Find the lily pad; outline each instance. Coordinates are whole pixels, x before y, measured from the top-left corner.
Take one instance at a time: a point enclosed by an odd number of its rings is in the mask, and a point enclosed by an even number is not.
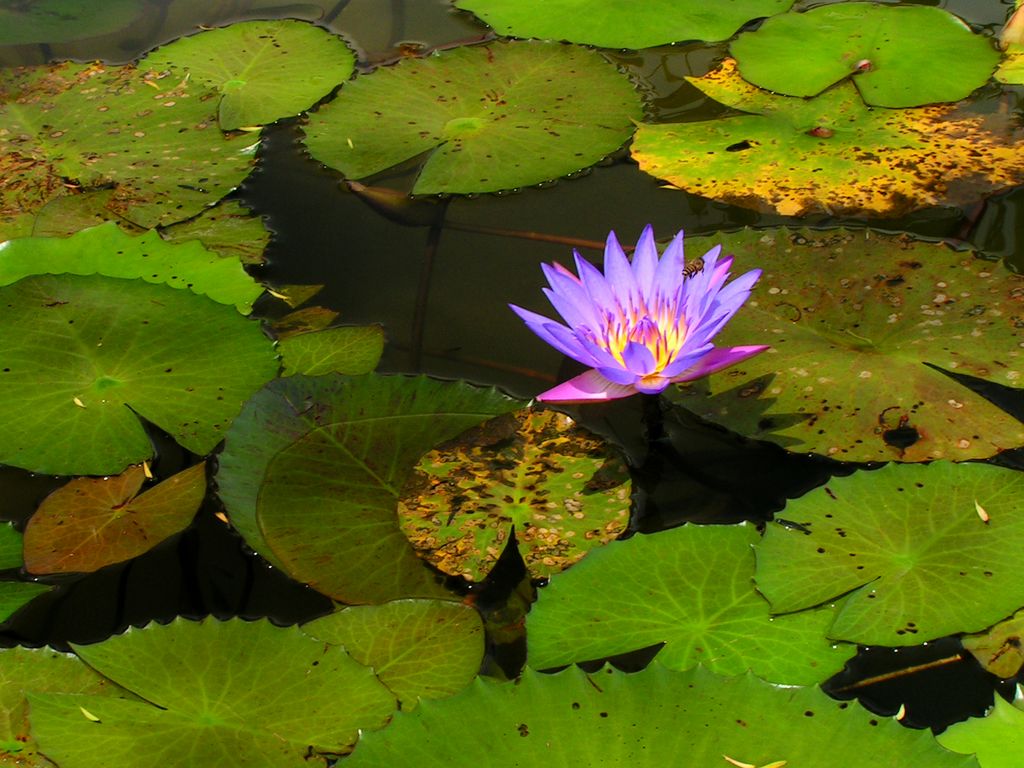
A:
[[[1024,711],[995,695],[993,709],[983,718],[973,718],[952,725],[937,737],[938,742],[948,749],[967,754],[975,754],[982,768],[1016,768],[1024,762]]]
[[[294,628],[278,628],[265,621],[193,622],[180,619],[166,626],[151,624],[91,646],[74,646],[77,654],[98,672],[144,699],[132,701],[106,696],[30,692],[30,722],[42,752],[64,768],[104,768],[137,764],[138,756],[166,767],[242,764],[256,768],[308,767],[313,752],[342,752],[356,740],[357,729],[381,727],[395,707],[395,699],[368,668],[357,663],[340,647],[323,644]]]
[[[469,684],[480,669],[484,651],[483,623],[476,609],[460,603],[438,600],[406,599],[375,606],[353,606],[302,625],[303,631],[323,641],[342,646],[360,663],[373,668],[376,675],[398,698],[402,709],[408,710],[416,706],[418,699],[441,698],[455,694]]]
[[[40,594],[49,591],[50,587],[41,584],[12,580],[2,580],[0,584],[0,623],[4,622],[22,607]],[[22,535],[9,523],[0,523],[0,570],[22,568]]]
[[[1015,677],[1024,665],[1024,609],[1020,609],[1012,616],[981,633],[963,636],[961,643],[988,672],[1005,679]]]
[[[750,676],[725,678],[698,667],[686,672],[671,671],[655,663],[640,673],[627,674],[608,668],[590,676],[573,667],[553,676],[527,670],[515,684],[480,678],[467,690],[449,699],[423,703],[413,713],[398,713],[386,729],[364,734],[348,762],[352,768],[426,768],[474,765],[486,768],[511,766],[660,768],[677,765],[721,767],[732,765],[855,768],[878,765],[945,768],[977,766],[975,759],[945,751],[928,732],[912,731],[889,719],[869,714],[857,704],[832,700],[817,688],[776,687]]]
[[[1020,607],[1019,553],[1024,544],[1024,519],[1017,513],[1024,500],[1024,475],[990,465],[937,462],[930,465],[890,464],[876,471],[863,471],[829,481],[828,485],[790,502],[779,516],[796,524],[770,523],[762,542],[755,547],[757,558],[756,583],[777,614],[801,610],[847,595],[828,633],[831,638],[869,645],[913,645],[949,634],[982,630]]]
[[[112,217],[120,216],[146,229],[192,218],[236,187],[252,168],[258,139],[245,135],[226,136],[217,128],[216,107],[211,101],[214,91],[197,82],[132,66],[109,67],[99,64],[65,64],[0,71],[0,156],[14,157],[17,163],[33,162],[23,173],[39,173],[38,166],[53,168],[53,172],[87,189],[111,185],[115,188],[107,207]],[[1,188],[24,183],[20,173],[4,178]]]
[[[632,484],[624,461],[604,440],[577,426],[570,417],[554,411],[526,409],[491,420],[424,454],[405,484],[398,505],[399,525],[420,554],[441,571],[481,582],[496,564],[513,532],[527,569],[534,577],[547,577],[566,568],[623,533],[628,526]]]
[[[401,488],[418,458],[430,448],[491,417],[517,407],[518,403],[494,390],[421,377],[328,375],[316,377],[292,376],[272,382],[249,402],[231,429],[219,460],[218,489],[233,524],[252,547],[288,574],[337,599],[352,603],[382,602],[403,597],[447,595],[434,574],[417,557],[398,527],[395,511]]]
[[[643,171],[689,192],[743,207],[795,216],[821,211],[834,215],[895,217],[925,206],[972,204],[998,190],[1024,183],[1024,130],[1007,114],[975,114],[949,105],[900,110],[873,110],[865,106],[852,83],[843,83],[810,100],[767,93],[743,81],[730,58],[718,69],[701,78],[688,78],[693,85],[723,104],[751,113],[701,122],[639,125],[632,146],[632,155]]]
[[[264,252],[271,237],[260,216],[255,215],[238,200],[224,200],[214,206],[206,209],[197,217],[165,228],[160,232],[165,241],[179,243],[197,240],[206,248],[223,256],[236,258],[246,265],[264,264]]]
[[[139,0],[105,0],[102,13],[97,13],[94,0],[31,0],[25,3],[14,0],[4,0],[0,5],[0,45],[19,45],[35,43],[56,44],[107,34],[126,27],[140,12],[144,3]]]
[[[1019,385],[1024,368],[1019,361],[1024,342],[1019,325],[1019,299],[1024,280],[998,264],[944,246],[870,231],[785,230],[747,231],[687,241],[698,253],[720,241],[745,266],[757,265],[765,270],[752,297],[717,338],[716,343],[768,343],[772,350],[682,389],[672,396],[696,414],[748,436],[773,441],[791,451],[817,453],[852,461],[924,461],[940,458],[962,460],[987,457],[1024,443],[1024,424],[931,366],[984,378],[1005,385]]]
[[[354,70],[355,55],[342,39],[315,25],[294,20],[240,22],[180,39],[146,56],[140,66],[160,71],[169,69],[176,77],[185,75],[221,93],[218,112],[220,127],[225,130],[264,125],[304,111],[350,77]]]
[[[656,660],[670,669],[686,670],[700,664],[719,674],[734,674],[750,670],[767,681],[796,685],[819,683],[837,673],[857,649],[852,645],[835,645],[824,636],[836,613],[835,606],[772,618],[767,602],[753,589],[754,559],[752,547],[761,537],[751,524],[732,526],[685,526],[652,535],[638,535],[595,553],[539,591],[538,601],[527,617],[528,664],[537,669],[609,657],[663,643]]]
[[[640,4],[632,0],[547,0],[543,3],[525,3],[520,0],[456,0],[455,7],[475,13],[500,35],[561,40],[611,48],[643,48],[686,40],[720,41],[729,38],[744,24],[754,19],[784,12],[793,5],[793,0],[745,0],[711,3],[700,0],[647,0]]]
[[[201,504],[206,492],[205,464],[200,463],[165,480],[146,492],[139,494],[146,475],[142,466],[136,466],[117,476],[101,478],[77,478],[50,494],[31,517],[25,531],[25,566],[29,572],[39,574],[94,571],[104,566],[136,557],[188,526]]]
[[[51,165],[16,153],[0,151],[0,242],[13,238],[32,235],[35,222],[35,212],[52,200],[58,199],[66,193],[67,188],[62,177]]]
[[[407,59],[346,84],[336,99],[310,116],[305,142],[313,157],[351,178],[362,178],[424,154],[428,157],[412,191],[417,194],[491,192],[535,184],[587,168],[616,150],[629,138],[642,114],[640,98],[628,79],[598,53],[578,47],[538,42],[510,42],[461,47],[419,59]]]
[[[253,300],[263,292],[263,288],[247,275],[239,261],[210,252],[195,240],[177,245],[164,242],[158,233],[152,230],[137,237],[124,233],[112,221],[65,238],[55,237],[20,238],[0,245],[0,286],[9,285],[29,275],[62,274],[90,275],[97,274],[121,278],[139,278],[151,283],[162,283],[175,288],[187,289],[223,304],[233,304],[243,315],[251,312]]]
[[[757,30],[741,34],[729,47],[745,79],[763,88],[790,96],[811,97],[849,77],[867,104],[886,107],[914,107],[932,103],[959,101],[989,80],[1000,58],[990,39],[976,35],[958,18],[939,8],[910,5],[893,6],[867,2],[849,2],[819,6],[802,13],[781,14],[768,19]]]
[[[222,438],[231,421],[250,394],[277,373],[277,362],[271,342],[263,335],[258,325],[240,316],[234,309],[168,286],[100,276],[61,275],[30,277],[0,289],[0,415],[6,427],[0,434],[0,462],[48,474],[113,474],[151,457],[154,450],[138,417],[158,425],[188,450],[201,455],[209,452]]]
[[[344,326],[288,335],[281,339],[278,346],[282,359],[284,377],[299,374],[315,376],[331,373],[354,375],[369,373],[375,369],[383,352],[384,342],[383,328],[378,325],[363,326]]]

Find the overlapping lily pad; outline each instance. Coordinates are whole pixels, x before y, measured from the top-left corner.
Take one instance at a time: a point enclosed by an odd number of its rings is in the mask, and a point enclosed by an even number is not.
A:
[[[12,580],[0,580],[0,622],[4,622],[19,609],[37,596],[49,590],[47,586],[35,583]],[[0,571],[22,567],[22,534],[15,530],[11,523],[0,523]]]
[[[752,547],[761,537],[750,524],[734,526],[685,526],[653,535],[640,535],[598,551],[539,591],[538,602],[527,616],[528,664],[538,669],[608,657],[664,643],[656,659],[670,669],[685,670],[700,664],[719,674],[735,674],[750,670],[766,680],[788,684],[816,684],[837,673],[857,649],[852,645],[835,645],[824,636],[836,614],[835,605],[773,619],[768,604],[753,587],[754,559]]]
[[[245,399],[276,373],[278,365],[272,344],[262,333],[258,325],[240,316],[234,309],[189,292],[143,282],[99,276],[60,275],[29,277],[0,289],[0,415],[6,427],[0,434],[0,462],[50,474],[114,474],[151,456],[153,450],[139,417],[155,424],[189,450],[205,455],[220,441]]]
[[[989,39],[974,34],[960,19],[941,9],[916,5],[894,6],[868,2],[848,2],[819,6],[803,13],[780,14],[769,19],[755,31],[743,33],[729,47],[745,80],[777,93],[803,97],[815,96],[845,78],[851,78],[866,103],[886,107],[911,107],[963,99],[989,79],[1000,57]]]
[[[1024,424],[931,366],[1019,386],[1024,367],[1019,302],[1024,280],[998,264],[944,246],[863,230],[781,230],[737,232],[711,238],[688,238],[687,247],[698,254],[718,241],[737,256],[737,268],[759,267],[765,270],[753,296],[715,340],[722,345],[758,343],[772,344],[772,350],[678,391],[678,401],[694,413],[748,436],[770,440],[794,452],[813,452],[853,461],[983,458],[1024,443]]]
[[[1024,502],[1024,475],[990,465],[938,462],[928,465],[891,464],[879,470],[831,480],[828,485],[790,502],[779,517],[796,524],[772,523],[757,547],[757,586],[777,614],[803,610],[848,594],[827,634],[832,638],[870,645],[912,645],[952,633],[976,631],[988,627],[1020,607],[1019,552],[1024,543],[1024,519],[1017,513]]]
[[[356,57],[342,39],[317,26],[294,20],[241,22],[181,39],[147,56],[142,65],[157,71],[169,70],[177,77],[185,75],[221,93],[218,115],[220,127],[225,130],[264,125],[307,109],[352,75]]]
[[[479,671],[484,651],[484,629],[480,615],[474,608],[460,603],[439,600],[410,599],[394,601],[377,606],[352,606],[303,625],[303,631],[326,642],[343,646],[357,661],[373,669],[378,678],[395,694],[404,710],[415,708],[418,698],[440,698],[452,695],[466,687]]]
[[[1014,677],[1024,665],[1024,609],[1020,609],[1012,616],[981,633],[967,635],[961,639],[963,646],[991,673],[1005,679]]]
[[[317,377],[292,376],[272,382],[249,402],[233,426],[219,460],[218,487],[232,522],[251,546],[289,574],[331,596],[349,603],[382,602],[403,597],[446,595],[436,576],[416,555],[398,527],[395,511],[400,490],[417,459],[430,448],[493,416],[514,409],[518,403],[494,390],[421,377],[325,375]]]
[[[1010,704],[996,694],[993,707],[984,718],[973,718],[952,725],[937,737],[939,743],[948,749],[965,754],[975,754],[982,768],[1016,768],[1024,762],[1024,713],[1018,703]]]
[[[730,2],[708,3],[701,0],[647,0],[641,4],[633,0],[547,0],[543,3],[525,3],[520,0],[455,0],[456,7],[473,12],[502,35],[562,40],[611,48],[642,48],[686,40],[718,41],[728,39],[744,24],[757,18],[785,12],[793,4],[793,0],[742,0]]]
[[[36,574],[94,571],[106,565],[130,559],[147,551],[168,537],[188,526],[201,504],[206,492],[205,464],[200,463],[165,480],[151,489],[139,494],[146,476],[142,466],[136,466],[117,476],[101,478],[76,478],[46,498],[30,519],[25,532],[24,552],[26,570]]]
[[[529,573],[543,578],[571,566],[592,549],[608,543],[626,530],[630,509],[631,481],[623,459],[603,440],[574,424],[572,419],[558,412],[526,410],[500,416],[423,455],[405,484],[398,504],[399,525],[420,554],[443,572],[481,582],[497,562],[514,529],[516,541]]]
[[[29,693],[30,722],[41,751],[64,768],[93,768],[136,764],[140,755],[162,767],[243,764],[257,768],[306,767],[315,752],[344,752],[356,739],[357,729],[380,727],[395,707],[395,699],[368,668],[356,663],[342,648],[317,641],[295,628],[278,628],[265,621],[192,622],[179,619],[171,624],[135,628],[96,645],[76,646],[74,651],[96,671],[142,698],[139,702],[109,696]]]
[[[854,86],[845,82],[810,100],[767,93],[744,82],[731,59],[709,75],[689,80],[713,99],[750,114],[699,122],[639,125],[631,151],[642,170],[689,192],[740,206],[795,216],[821,211],[836,215],[895,217],[924,206],[964,204],[977,201],[994,191],[1024,183],[1024,131],[1006,114],[976,114],[947,105],[901,110],[873,110],[865,106]]]
[[[769,767],[826,766],[833,768],[876,766],[977,767],[975,759],[945,751],[928,732],[912,731],[889,719],[872,715],[855,703],[834,701],[816,688],[779,688],[750,676],[725,678],[698,667],[686,672],[671,671],[655,663],[637,675],[607,669],[589,676],[574,667],[552,676],[527,670],[515,685],[481,678],[458,696],[435,702],[424,702],[413,713],[398,713],[386,729],[365,734],[349,761],[352,768],[426,768],[458,766],[545,766],[559,768],[630,766],[648,768],[680,765],[710,767],[736,765]]]
[[[640,98],[627,78],[599,54],[583,48],[543,42],[515,42],[468,46],[381,68],[346,85],[336,99],[309,117],[306,144],[313,157],[351,178],[362,178],[425,154],[427,159],[412,191],[418,194],[491,192],[534,184],[584,169],[619,148],[628,139],[642,114]]]
[[[32,0],[25,2],[7,0],[0,4],[0,45],[13,45],[37,43],[53,44],[77,40],[109,33],[125,27],[137,16],[144,6],[143,0],[105,0],[102,13],[97,13],[94,0]]]
[[[280,340],[279,347],[283,365],[283,375],[287,376],[299,374],[314,376],[335,373],[357,375],[372,372],[376,367],[383,351],[384,341],[383,327],[377,325],[363,326],[342,326],[314,331],[287,335]]]

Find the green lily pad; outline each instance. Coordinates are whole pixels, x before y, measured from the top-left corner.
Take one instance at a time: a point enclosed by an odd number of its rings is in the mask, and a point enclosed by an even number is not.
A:
[[[30,275],[56,274],[101,275],[122,278],[138,278],[151,283],[162,283],[175,288],[187,289],[223,304],[232,304],[245,315],[251,311],[253,301],[264,289],[247,275],[239,261],[210,252],[196,240],[176,245],[165,242],[155,230],[138,236],[126,235],[112,221],[65,238],[53,237],[22,238],[0,245],[0,286],[6,286]]]
[[[982,768],[1016,768],[1024,762],[1024,711],[995,695],[993,709],[983,718],[973,718],[952,725],[937,737],[938,742],[948,749],[965,754],[975,754]]]
[[[752,297],[715,340],[721,344],[771,343],[772,350],[669,395],[698,415],[751,437],[769,440],[795,452],[813,452],[851,461],[924,461],[940,458],[962,460],[987,457],[1024,443],[1024,425],[977,394],[928,365],[1018,386],[1024,369],[1019,362],[1024,339],[1018,326],[1019,298],[1024,280],[1002,266],[944,246],[871,231],[782,230],[736,232],[720,236],[688,238],[687,247],[698,253],[718,242],[737,256],[741,269],[757,266],[765,270]]]
[[[621,535],[628,526],[632,486],[625,462],[606,441],[579,427],[564,413],[527,409],[498,417],[424,454],[405,484],[397,507],[400,527],[419,553],[441,571],[477,582],[485,578],[497,562],[514,530],[516,541],[528,571],[535,577],[545,577],[569,567],[590,552]]]
[[[250,394],[277,373],[277,363],[272,344],[255,324],[228,307],[191,293],[159,285],[100,276],[61,275],[30,277],[0,289],[0,417],[6,426],[0,435],[0,462],[47,474],[113,474],[151,457],[153,448],[138,417],[158,425],[188,450],[201,455],[209,452],[222,438],[231,421]]]
[[[757,587],[770,603],[775,614],[806,609],[848,594],[827,635],[835,639],[869,645],[908,646],[953,633],[979,631],[1020,608],[1019,553],[1024,543],[1024,519],[1017,513],[1024,500],[1024,475],[990,465],[938,462],[928,465],[891,464],[876,471],[864,471],[830,481],[828,485],[790,502],[780,516],[798,527],[772,522],[757,547]]]
[[[0,570],[18,568],[22,566],[22,534],[16,530],[12,524],[8,522],[0,523]]]
[[[104,566],[136,557],[189,525],[202,502],[206,491],[205,464],[201,463],[168,478],[143,494],[138,494],[146,477],[143,466],[132,467],[120,475],[102,478],[76,478],[49,495],[31,517],[25,531],[24,553],[26,570],[36,574],[95,571]]]
[[[484,651],[483,623],[479,613],[470,606],[442,600],[406,599],[375,606],[353,606],[302,625],[303,631],[325,642],[342,646],[360,663],[373,668],[376,675],[399,699],[402,709],[408,710],[416,706],[418,699],[441,698],[455,694],[469,684],[480,669]]]
[[[667,668],[685,670],[700,664],[719,674],[734,674],[750,670],[767,681],[799,685],[820,683],[840,670],[857,649],[852,645],[835,645],[824,636],[836,613],[835,606],[772,618],[767,602],[753,589],[754,559],[752,547],[761,537],[750,524],[731,526],[685,526],[652,535],[638,535],[595,553],[539,591],[538,601],[527,616],[528,665],[545,668],[608,657],[664,643],[656,659]]]
[[[280,339],[278,348],[282,358],[284,377],[299,374],[314,376],[335,373],[358,375],[372,372],[376,367],[384,349],[384,331],[380,325],[364,326],[344,326],[288,335]]]
[[[961,641],[963,645],[988,672],[1005,679],[1016,676],[1024,664],[1024,608],[1009,618],[996,624],[984,632],[964,636]]]
[[[56,44],[107,34],[123,28],[139,15],[144,3],[139,0],[105,0],[101,14],[97,13],[94,0],[31,0],[27,2],[16,0],[1,0],[0,5],[0,45],[19,45],[35,43]]]
[[[5,621],[39,594],[49,591],[50,587],[40,584],[11,580],[2,580],[0,584],[0,623]],[[15,529],[11,523],[0,523],[0,570],[14,569],[22,567],[22,534]]]
[[[111,185],[115,188],[108,205],[111,217],[120,216],[146,229],[191,218],[238,186],[252,168],[258,139],[245,135],[226,136],[217,128],[216,105],[210,102],[213,91],[196,81],[131,66],[108,68],[101,64],[65,64],[0,71],[0,155],[33,163],[24,173],[36,173],[43,163],[57,174],[86,188]],[[3,178],[3,188],[22,183],[21,174]]]
[[[686,672],[671,671],[655,663],[640,673],[627,674],[608,668],[589,676],[574,667],[552,676],[527,670],[516,684],[480,678],[467,690],[449,699],[424,703],[411,713],[398,713],[386,729],[364,734],[348,762],[352,768],[426,768],[458,766],[547,766],[551,768],[616,768],[622,766],[649,768],[680,765],[716,768],[732,765],[849,768],[872,766],[923,766],[945,768],[977,766],[975,759],[945,751],[928,732],[912,731],[889,719],[869,714],[857,704],[832,700],[817,688],[776,687],[750,676],[726,678],[697,667]]]
[[[491,417],[515,408],[519,403],[493,390],[421,377],[328,375],[315,377],[292,376],[272,382],[246,405],[227,437],[217,476],[218,491],[232,522],[251,546],[288,574],[337,599],[352,603],[382,602],[403,597],[447,595],[432,572],[417,557],[398,527],[395,511],[401,487],[419,457],[430,448]]]
[[[924,206],[972,204],[997,190],[1024,183],[1024,130],[1007,114],[973,114],[948,105],[900,110],[873,110],[865,106],[853,85],[845,82],[810,100],[767,93],[744,82],[730,58],[717,70],[689,81],[713,99],[750,114],[689,123],[640,124],[630,151],[642,170],[689,192],[743,207],[795,216],[822,211],[835,216],[898,217]]]
[[[305,142],[313,157],[351,178],[362,178],[427,153],[428,157],[412,191],[417,194],[493,192],[535,184],[586,168],[622,146],[642,116],[641,99],[628,79],[597,52],[554,43],[514,42],[461,47],[419,59],[407,59],[346,84],[336,99],[310,116]]]
[[[988,81],[1000,58],[990,39],[974,34],[959,18],[939,8],[910,5],[893,6],[867,2],[848,2],[821,6],[802,13],[781,14],[768,19],[757,30],[741,34],[729,47],[744,78],[760,87],[783,94],[804,97],[815,96],[840,81],[850,78],[867,104],[886,107],[911,107],[940,102],[957,102]]]
[[[355,55],[342,39],[315,25],[294,20],[240,22],[180,39],[146,56],[140,65],[158,71],[169,70],[177,76],[185,74],[220,93],[219,125],[224,130],[263,125],[304,111],[350,77],[354,70]]]
[[[395,707],[395,699],[368,668],[355,662],[342,648],[323,644],[294,628],[278,628],[265,621],[193,622],[180,619],[166,626],[152,624],[142,629],[135,628],[95,645],[75,646],[76,653],[98,672],[144,699],[132,701],[106,696],[30,692],[30,722],[41,751],[64,768],[104,768],[137,764],[140,755],[158,765],[172,767],[243,764],[255,768],[307,767],[314,752],[342,752],[356,740],[357,729],[381,727]]]
[[[641,3],[630,0],[547,0],[543,3],[525,3],[520,0],[456,0],[455,7],[475,13],[500,35],[561,40],[604,47],[637,49],[686,40],[720,41],[729,38],[744,24],[754,19],[784,12],[793,5],[793,0],[742,0],[730,2],[707,3],[700,0],[651,0]]]

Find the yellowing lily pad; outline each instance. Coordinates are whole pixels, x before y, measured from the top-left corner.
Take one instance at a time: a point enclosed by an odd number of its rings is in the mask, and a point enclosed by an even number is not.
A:
[[[169,478],[144,493],[138,494],[146,477],[143,466],[135,466],[118,476],[99,478],[76,478],[49,495],[31,517],[26,528],[24,548],[26,570],[36,574],[94,571],[106,565],[130,559],[147,551],[168,537],[188,526],[201,504],[206,492],[205,464],[200,463]]]
[[[997,676],[1005,679],[1016,676],[1024,664],[1024,608],[1009,618],[1002,621],[983,632],[964,636],[961,641],[965,649],[970,652],[985,669]]]
[[[625,531],[629,520],[631,484],[626,464],[605,441],[575,425],[572,419],[558,412],[527,409],[492,420],[424,454],[405,484],[398,505],[399,525],[421,556],[446,573],[481,582],[497,562],[513,531],[528,572],[538,578],[569,568],[591,549],[604,545]]]
[[[1021,332],[1019,302],[1024,280],[1001,265],[949,247],[871,231],[781,230],[739,232],[688,240],[687,246],[699,253],[718,242],[737,256],[739,266],[759,266],[765,271],[749,301],[715,340],[722,345],[756,342],[773,345],[769,351],[701,381],[686,385],[671,396],[697,415],[754,438],[770,440],[794,452],[812,452],[852,461],[925,461],[941,458],[960,460],[986,457],[1024,444],[1024,424],[934,367],[988,379],[1002,385],[1019,386],[1024,372],[1024,336]]]
[[[384,346],[384,331],[380,325],[364,326],[342,326],[285,335],[279,342],[279,349],[283,363],[283,375],[287,376],[299,374],[314,376],[335,373],[357,375],[372,372],[379,362]]]
[[[716,71],[690,81],[713,99],[750,114],[692,123],[640,124],[633,141],[632,155],[643,171],[689,192],[747,208],[796,216],[822,211],[835,215],[895,217],[925,206],[967,204],[1001,189],[1024,183],[1024,130],[1004,114],[973,114],[949,105],[899,110],[874,110],[865,106],[853,85],[845,82],[810,100],[773,94],[753,87],[740,77],[731,59]]]
[[[419,194],[489,192],[536,184],[586,168],[618,149],[629,137],[642,114],[640,98],[627,77],[596,52],[577,47],[543,42],[513,42],[466,46],[380,68],[345,85],[335,99],[310,116],[305,142],[313,157],[351,178],[362,178],[425,154],[427,158],[412,192]]]

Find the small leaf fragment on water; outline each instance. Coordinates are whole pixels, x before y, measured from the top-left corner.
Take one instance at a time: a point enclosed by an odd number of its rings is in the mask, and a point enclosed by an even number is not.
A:
[[[976,511],[979,517],[984,523],[988,524],[990,521],[990,517],[986,510],[975,500],[974,502]]]
[[[93,722],[97,723],[101,722],[100,718],[96,716],[86,709],[80,706],[79,708],[85,718]]]

